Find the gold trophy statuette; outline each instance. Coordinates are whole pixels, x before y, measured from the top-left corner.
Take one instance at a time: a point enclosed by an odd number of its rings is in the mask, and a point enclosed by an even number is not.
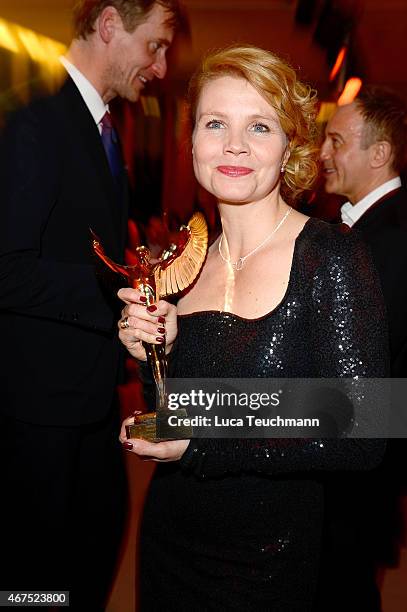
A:
[[[93,250],[100,260],[111,270],[122,277],[128,286],[137,289],[147,298],[147,307],[162,298],[181,292],[193,283],[200,271],[206,256],[208,241],[208,231],[204,216],[200,213],[194,213],[187,226],[182,226],[178,232],[176,242],[163,250],[157,259],[150,261],[151,255],[148,247],[138,246],[134,254],[137,264],[129,266],[117,264],[106,255],[99,239],[93,232]],[[155,345],[143,342],[154,379],[157,393],[157,412],[150,412],[136,416],[133,424],[126,426],[127,438],[139,438],[157,442],[174,438],[174,429],[167,424],[168,416],[174,414],[182,418],[187,417],[187,410],[168,411],[166,392],[167,362],[165,343]],[[193,432],[189,426],[177,426],[175,439],[190,438]],[[160,435],[157,435],[157,421],[159,421]]]

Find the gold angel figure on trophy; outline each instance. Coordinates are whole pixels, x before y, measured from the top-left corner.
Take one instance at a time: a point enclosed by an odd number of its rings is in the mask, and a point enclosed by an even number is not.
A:
[[[133,265],[122,265],[115,262],[106,255],[100,240],[92,230],[94,252],[103,263],[112,271],[121,276],[128,286],[137,289],[146,297],[148,306],[164,297],[176,294],[184,290],[194,282],[198,275],[206,257],[208,241],[208,230],[204,216],[200,213],[194,213],[187,226],[181,226],[175,241],[162,251],[157,259],[152,259],[149,249],[144,246],[138,246],[133,255],[137,262]],[[165,343],[158,345],[143,343],[156,385],[159,410],[166,411],[166,389],[167,363],[165,347]],[[135,424],[127,427],[127,437],[140,437],[152,440],[157,440],[156,429],[156,413],[148,413],[135,418]],[[182,433],[176,432],[180,438]]]

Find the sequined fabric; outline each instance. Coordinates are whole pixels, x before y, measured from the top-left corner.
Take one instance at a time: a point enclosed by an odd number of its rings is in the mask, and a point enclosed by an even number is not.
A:
[[[324,481],[337,471],[370,469],[380,462],[384,449],[380,440],[228,440],[193,440],[180,463],[159,465],[148,495],[142,527],[142,610],[212,611],[227,610],[289,612],[312,611],[319,571],[323,518]],[[279,306],[261,318],[248,320],[227,312],[200,312],[180,317],[177,351],[172,360],[173,377],[351,377],[356,381],[362,377],[381,377],[387,374],[387,340],[382,325],[384,315],[378,282],[364,247],[351,231],[310,219],[297,239],[287,292]],[[349,393],[358,393],[359,383]]]

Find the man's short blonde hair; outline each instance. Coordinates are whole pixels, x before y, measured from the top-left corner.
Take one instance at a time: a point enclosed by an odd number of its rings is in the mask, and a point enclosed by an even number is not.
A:
[[[180,20],[180,8],[178,0],[77,0],[73,10],[73,21],[74,37],[85,39],[94,32],[94,25],[97,19],[104,9],[110,6],[114,7],[118,12],[123,22],[124,27],[129,34],[134,31],[136,27],[145,21],[155,6],[160,4],[168,13],[168,24],[176,27]]]

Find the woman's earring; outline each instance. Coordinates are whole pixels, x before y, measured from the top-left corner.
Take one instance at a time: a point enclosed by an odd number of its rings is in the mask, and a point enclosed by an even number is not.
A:
[[[285,165],[282,165],[280,171],[282,173],[286,172],[285,171]]]

